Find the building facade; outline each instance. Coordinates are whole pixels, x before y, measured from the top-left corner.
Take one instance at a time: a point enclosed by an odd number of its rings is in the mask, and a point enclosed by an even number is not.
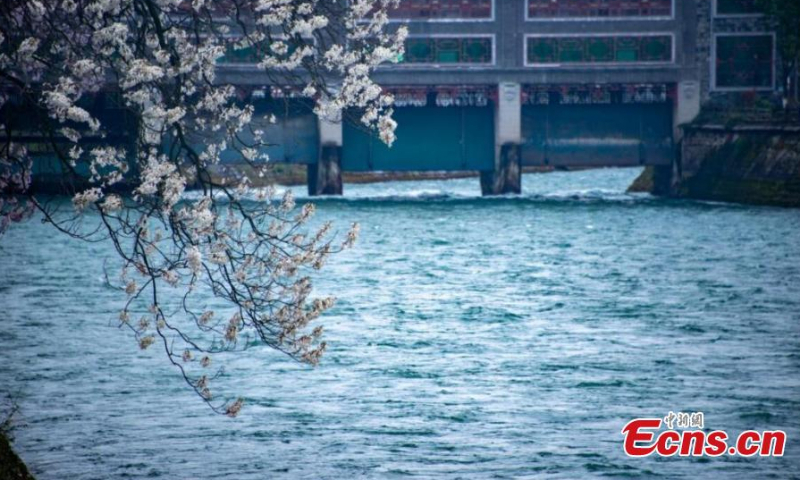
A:
[[[460,169],[481,170],[484,194],[519,192],[521,167],[540,165],[564,166],[639,165],[672,166],[681,125],[695,119],[703,103],[734,95],[771,95],[777,88],[776,37],[752,0],[402,0],[391,21],[409,28],[405,54],[398,64],[382,68],[376,75],[379,82],[396,93],[399,145],[392,151],[345,127],[344,148],[339,159],[344,170],[391,170]],[[429,135],[432,127],[439,129],[435,136]],[[404,137],[414,139],[404,145]]]
[[[720,92],[775,90],[777,83],[776,38],[757,8],[755,0],[404,0],[394,14],[393,21],[406,23],[411,33],[403,61],[386,74],[389,83],[428,84],[517,82],[523,84],[619,84],[697,82],[703,101]]]
[[[277,127],[268,129],[269,155],[273,161],[308,164],[310,193],[342,193],[342,171],[413,170],[480,170],[482,189],[487,194],[519,192],[523,166],[573,167],[650,165],[670,169],[675,161],[681,125],[695,119],[703,104],[732,99],[774,96],[781,83],[775,36],[752,0],[403,0],[392,14],[390,28],[407,25],[409,32],[404,56],[396,63],[380,67],[373,77],[394,95],[398,139],[391,149],[355,125],[322,123],[305,107],[285,108],[286,90],[270,83],[269,76],[256,67],[256,56],[245,49],[226,56],[219,64],[217,80],[239,86],[244,96],[249,95],[262,114],[274,109],[283,112]]]

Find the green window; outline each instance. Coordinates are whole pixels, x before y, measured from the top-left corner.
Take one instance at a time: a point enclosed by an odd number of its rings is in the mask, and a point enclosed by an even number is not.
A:
[[[434,55],[433,57],[434,47],[432,39],[424,39],[414,38],[412,39],[407,39],[405,45],[405,51],[404,62],[409,63],[433,63]]]
[[[582,37],[528,37],[526,49],[528,64],[575,63],[579,64],[652,62],[663,63],[672,61],[672,37],[668,35],[656,35],[652,36],[604,36]]]
[[[671,37],[655,37],[643,37],[640,42],[640,48],[641,60],[649,62],[657,62],[672,58],[671,45]]]
[[[723,88],[771,88],[773,84],[773,56],[774,48],[772,35],[727,35],[716,37],[716,63],[715,67],[716,87]]]
[[[562,62],[581,62],[585,61],[583,40],[579,39],[566,38],[559,41],[559,60]]]
[[[436,63],[459,63],[461,58],[460,51],[460,43],[459,39],[451,38],[445,39],[437,39],[436,44]]]
[[[466,39],[461,42],[462,58],[464,59],[464,63],[492,63],[492,44],[491,40],[483,38],[478,38],[476,39]]]
[[[587,51],[586,51],[589,61],[594,62],[609,62],[614,60],[614,43],[612,38],[594,38],[587,41]]]
[[[414,64],[492,64],[492,39],[484,37],[467,38],[451,37],[438,37],[436,38],[410,38],[406,40],[405,47],[406,52],[401,63]]]
[[[529,63],[556,63],[558,47],[558,42],[556,39],[548,38],[528,38],[527,55]]]
[[[615,61],[620,62],[635,62],[639,60],[639,43],[637,38],[633,37],[620,37],[615,39],[616,41],[616,50]]]

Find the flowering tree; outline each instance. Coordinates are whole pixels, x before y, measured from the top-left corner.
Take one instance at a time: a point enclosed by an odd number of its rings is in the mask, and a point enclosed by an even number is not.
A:
[[[220,371],[211,365],[215,353],[245,348],[250,336],[304,363],[316,364],[325,348],[321,326],[311,329],[310,324],[333,303],[332,299],[312,299],[308,270],[321,268],[328,256],[355,242],[357,224],[341,243],[334,243],[329,223],[315,230],[305,225],[315,210],[310,203],[298,210],[290,192],[277,199],[271,189],[251,189],[247,179],[212,175],[223,154],[262,173],[267,166],[265,131],[271,123],[256,117],[253,105],[237,96],[236,87],[216,81],[221,57],[245,49],[255,53],[258,69],[266,73],[272,84],[292,85],[315,102],[315,113],[329,121],[339,121],[344,110],[355,111],[364,125],[376,129],[387,144],[395,140],[390,98],[369,77],[375,66],[400,57],[406,31],[386,33],[387,11],[396,0],[93,0],[4,0],[0,6],[0,205],[0,230],[37,212],[55,228],[76,238],[110,241],[121,260],[120,286],[130,298],[119,316],[121,324],[131,330],[142,350],[158,344],[189,385],[216,411],[234,416],[242,407],[242,399],[218,399],[211,394],[210,382]],[[69,211],[60,210],[59,203],[41,199],[31,188],[32,156],[25,139],[32,132],[53,151],[63,172],[63,184],[73,197]],[[121,142],[109,123],[86,106],[88,100],[110,93],[119,98],[132,126],[130,137]],[[90,210],[101,225],[89,229],[82,219]],[[210,297],[225,309],[215,312],[204,307]],[[187,178],[200,192],[186,198]]]

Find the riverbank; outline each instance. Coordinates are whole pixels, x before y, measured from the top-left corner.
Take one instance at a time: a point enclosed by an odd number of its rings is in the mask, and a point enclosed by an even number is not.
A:
[[[7,480],[34,480],[34,478],[29,472],[26,466],[13,450],[8,439],[3,432],[0,431],[0,479]]]
[[[663,167],[647,167],[629,188],[628,192],[644,192],[673,197],[763,205],[800,207],[800,127],[796,125],[778,124],[747,124],[727,125],[705,123],[683,126],[683,135],[675,165]]]

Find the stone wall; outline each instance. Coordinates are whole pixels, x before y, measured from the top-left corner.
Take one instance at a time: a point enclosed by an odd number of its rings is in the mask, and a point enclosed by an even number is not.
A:
[[[680,157],[675,167],[672,180],[672,193],[678,197],[747,203],[800,207],[800,127],[745,126],[728,128],[720,126],[691,126],[685,128]]]

